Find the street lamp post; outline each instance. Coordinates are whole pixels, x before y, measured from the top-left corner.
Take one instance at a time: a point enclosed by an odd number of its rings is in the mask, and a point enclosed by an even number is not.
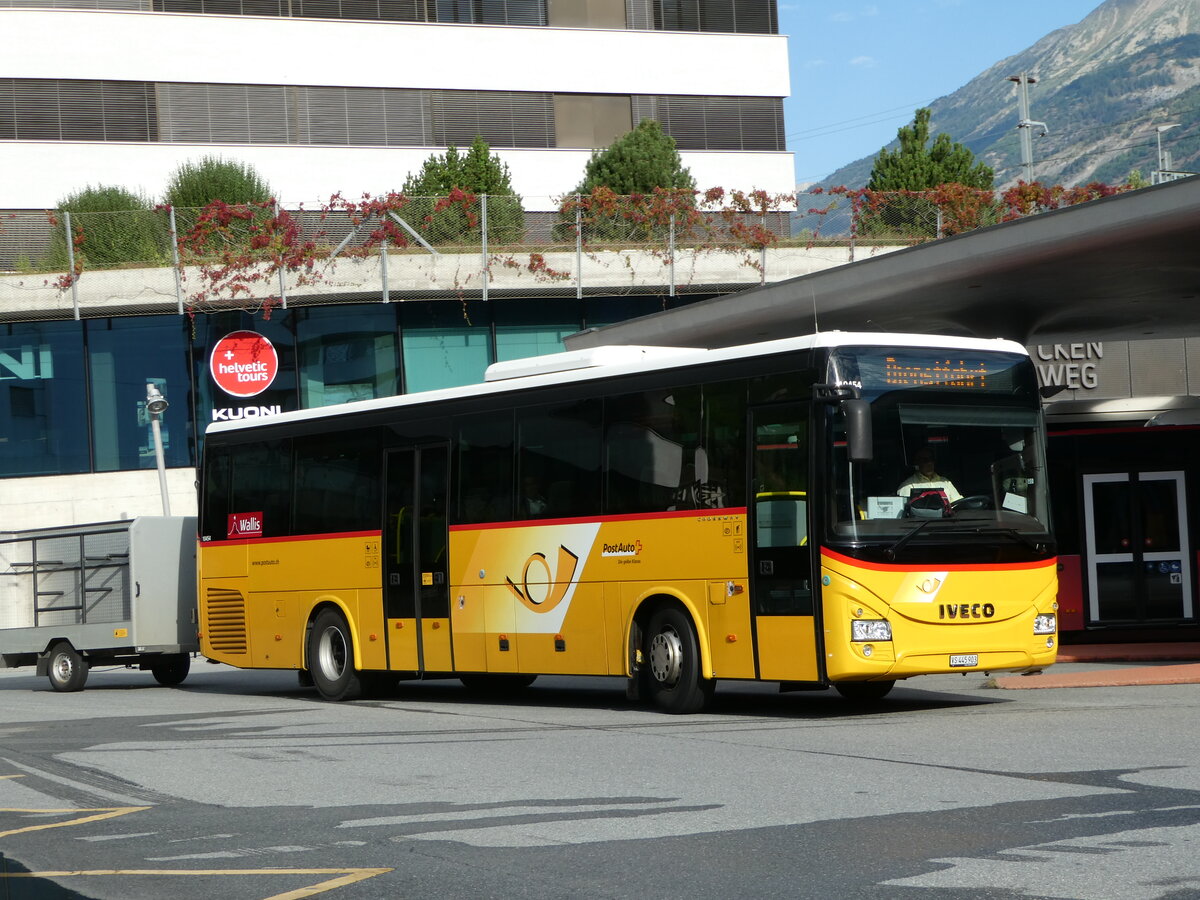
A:
[[[1161,137],[1162,133],[1178,126],[1182,123],[1172,123],[1156,126],[1156,131],[1158,167],[1153,183],[1162,183],[1164,171],[1169,168],[1165,160]]]
[[[165,463],[160,423],[162,414],[166,411],[169,405],[156,385],[148,382],[147,387],[146,409],[150,416],[159,482],[162,506],[164,516],[171,516],[165,469]]]

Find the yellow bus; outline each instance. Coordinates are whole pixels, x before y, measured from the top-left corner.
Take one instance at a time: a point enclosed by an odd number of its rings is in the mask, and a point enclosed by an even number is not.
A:
[[[676,714],[702,709],[717,680],[778,682],[783,690],[835,689],[850,699],[878,700],[899,680],[928,673],[1038,670],[1056,656],[1056,559],[1048,512],[1040,399],[1033,366],[1023,347],[1007,341],[831,332],[723,349],[607,347],[494,364],[482,384],[214,424],[207,431],[202,465],[198,566],[201,643],[204,656],[233,666],[297,670],[328,700],[351,699],[384,680],[456,678],[473,687],[516,688],[543,674],[624,676],[631,694]]]

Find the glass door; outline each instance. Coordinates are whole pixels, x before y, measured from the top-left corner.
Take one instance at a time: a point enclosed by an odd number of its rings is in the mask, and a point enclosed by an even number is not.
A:
[[[1085,547],[1090,621],[1097,624],[1177,621],[1195,616],[1186,514],[1185,480],[1183,471],[1101,473],[1084,476]]]
[[[447,672],[453,669],[450,641],[447,559],[448,549],[447,511],[448,451],[444,445],[390,451],[387,455],[384,543],[385,548],[384,595],[389,637],[389,668],[399,671]]]
[[[815,681],[818,677],[811,552],[808,536],[808,475],[809,443],[807,406],[789,405],[756,409],[751,412],[751,533],[753,537],[750,582],[759,678],[786,681]]]

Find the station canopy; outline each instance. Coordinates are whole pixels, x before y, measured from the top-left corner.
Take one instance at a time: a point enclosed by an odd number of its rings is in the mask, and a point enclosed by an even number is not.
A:
[[[1188,178],[980,229],[800,277],[573,335],[565,340],[569,350],[612,344],[720,347],[829,330],[905,332],[1013,339],[1025,345],[1104,340],[1132,340],[1200,335],[1200,176]]]

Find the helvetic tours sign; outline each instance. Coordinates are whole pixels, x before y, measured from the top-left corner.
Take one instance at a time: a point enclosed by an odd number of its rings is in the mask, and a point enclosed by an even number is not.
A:
[[[260,394],[270,386],[278,373],[279,365],[278,354],[269,340],[263,335],[248,330],[234,332],[222,338],[216,343],[210,356],[210,372],[215,383],[226,393],[239,398],[248,398]],[[226,421],[277,414],[282,411],[279,405],[223,408],[217,407],[212,410],[212,421]]]
[[[236,331],[222,338],[215,345],[210,358],[210,370],[215,383],[227,393],[240,398],[252,397],[266,390],[276,377],[279,365],[278,356],[271,342],[264,336],[252,331]]]

